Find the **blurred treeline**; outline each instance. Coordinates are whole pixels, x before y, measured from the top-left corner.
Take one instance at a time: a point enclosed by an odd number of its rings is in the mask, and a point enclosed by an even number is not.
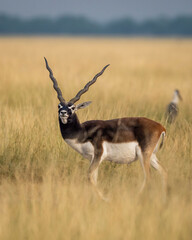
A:
[[[146,20],[138,22],[130,18],[124,18],[106,23],[100,23],[96,22],[84,17],[80,16],[63,16],[53,19],[46,17],[41,17],[29,19],[24,19],[3,14],[0,14],[0,35],[15,34],[54,34],[87,35],[91,34],[98,35],[146,35],[169,36],[192,36],[192,16],[180,16],[173,18],[168,18],[164,17]]]

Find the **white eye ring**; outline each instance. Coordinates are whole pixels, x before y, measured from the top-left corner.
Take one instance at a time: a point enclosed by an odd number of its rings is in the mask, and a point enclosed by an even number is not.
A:
[[[60,104],[57,106],[60,108],[64,107]]]
[[[75,110],[75,106],[73,105],[69,107],[68,108],[74,111]]]

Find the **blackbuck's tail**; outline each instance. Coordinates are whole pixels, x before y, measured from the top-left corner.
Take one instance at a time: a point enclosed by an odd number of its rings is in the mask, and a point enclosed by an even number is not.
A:
[[[165,137],[165,131],[163,131],[160,136],[158,141],[153,152],[156,153],[158,149],[161,149],[163,145]]]
[[[159,149],[161,149],[163,145],[166,133],[164,131],[161,133],[161,137],[159,138],[161,138],[161,142],[159,146]]]

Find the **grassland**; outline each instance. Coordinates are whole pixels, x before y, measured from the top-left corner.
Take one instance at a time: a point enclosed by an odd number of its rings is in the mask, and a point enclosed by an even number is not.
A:
[[[191,141],[192,131],[192,97],[191,93],[192,75],[192,40],[178,39],[149,39],[53,38],[0,38],[0,137],[1,141],[0,148],[0,239],[47,239],[104,240],[145,239],[149,240],[172,239],[191,239],[192,233],[192,145]],[[142,170],[138,162],[129,166],[104,163],[100,166],[99,179],[99,186],[110,199],[108,203],[101,201],[89,185],[87,181],[87,171],[89,163],[65,144],[60,135],[57,117],[57,98],[44,63],[43,56],[46,56],[62,89],[64,97],[68,100],[107,63],[111,64],[104,74],[92,88],[82,97],[82,101],[89,100],[93,101],[92,105],[88,108],[79,112],[79,117],[82,122],[91,119],[108,119],[129,116],[144,116],[160,122],[165,125],[164,112],[167,104],[171,99],[174,88],[179,88],[184,100],[180,105],[180,113],[176,123],[171,126],[167,126],[167,137],[164,147],[158,154],[159,159],[168,171],[169,194],[165,205],[162,201],[161,186],[158,174],[152,168],[150,189],[142,196],[137,195],[143,176]]]

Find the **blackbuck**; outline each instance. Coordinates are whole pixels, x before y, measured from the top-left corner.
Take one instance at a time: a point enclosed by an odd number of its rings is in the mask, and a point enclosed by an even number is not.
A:
[[[171,124],[171,123],[175,122],[176,119],[178,115],[179,111],[179,106],[178,108],[179,101],[182,101],[182,98],[180,93],[178,89],[174,90],[174,93],[172,101],[168,104],[166,111],[166,118],[167,122]]]
[[[166,188],[166,180],[167,176],[166,172],[157,159],[156,154],[158,148],[162,146],[166,130],[162,125],[152,120],[142,117],[132,117],[107,120],[93,120],[80,123],[80,122],[75,112],[86,107],[92,102],[85,102],[77,105],[75,104],[85,92],[87,92],[90,86],[95,83],[98,77],[102,75],[105,70],[109,65],[107,65],[90,81],[86,84],[84,88],[77,93],[77,95],[68,102],[66,102],[59,87],[51,69],[48,64],[48,63],[45,57],[46,67],[49,72],[49,76],[53,82],[53,86],[57,93],[57,96],[60,102],[58,106],[58,114],[60,129],[63,138],[68,145],[78,152],[85,158],[89,160],[90,164],[88,172],[88,177],[91,183],[95,188],[97,192],[102,199],[105,199],[102,193],[97,189],[97,178],[99,165],[105,160],[117,163],[128,164],[133,162],[139,159],[144,173],[144,180],[140,191],[143,190],[149,177],[151,164],[161,174],[163,187],[164,191]]]

